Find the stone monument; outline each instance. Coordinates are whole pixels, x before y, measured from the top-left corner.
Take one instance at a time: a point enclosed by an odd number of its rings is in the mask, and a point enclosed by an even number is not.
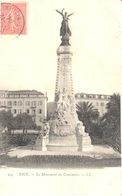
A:
[[[75,99],[73,90],[72,71],[71,62],[72,64],[72,55],[73,55],[70,42],[71,31],[69,27],[69,17],[74,13],[68,14],[64,10],[60,11],[56,10],[62,17],[62,21],[60,30],[61,42],[61,43],[57,50],[57,55],[58,59],[57,66],[57,76],[56,80],[55,97],[55,110],[50,121],[49,142],[47,146],[46,146],[48,151],[63,151],[67,152],[71,151],[82,151],[82,152],[89,148],[91,145],[91,141],[89,135],[84,131],[85,129],[82,122],[78,120],[76,109]]]
[[[73,90],[72,73],[71,68],[72,56],[73,54],[71,48],[70,42],[71,30],[70,31],[68,20],[69,22],[69,17],[73,14],[67,14],[67,12],[64,12],[64,8],[61,12],[57,10],[56,10],[62,17],[62,21],[60,30],[61,42],[61,43],[57,50],[58,61],[57,64],[57,76],[56,80],[55,97],[55,111],[50,122],[50,126],[49,143],[47,146],[47,150],[52,151],[77,151],[78,148],[76,136],[76,132],[75,128],[77,124],[78,118],[77,119],[75,100]]]

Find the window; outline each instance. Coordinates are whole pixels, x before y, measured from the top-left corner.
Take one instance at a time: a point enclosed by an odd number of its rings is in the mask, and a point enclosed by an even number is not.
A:
[[[18,98],[20,96],[18,95],[14,95],[14,97]]]
[[[33,116],[36,112],[36,110],[32,110],[32,111]]]
[[[32,116],[32,117],[33,122],[37,121],[36,120],[34,116]]]
[[[22,112],[21,108],[20,110],[19,108],[18,113],[21,114]]]
[[[18,105],[21,106],[22,106],[22,101],[18,101]]]
[[[14,110],[14,114],[18,113],[17,112],[15,108]]]
[[[89,95],[89,98],[93,98],[93,96],[91,95]]]
[[[104,97],[105,96],[101,95],[101,98],[104,99]]]
[[[36,101],[32,101],[31,104],[32,106],[36,106]]]
[[[101,106],[104,106],[104,104],[105,103],[101,102]]]
[[[30,106],[30,101],[26,101],[26,105],[29,106]]]
[[[17,101],[14,101],[13,104],[15,107],[17,105]]]
[[[27,114],[31,113],[30,112],[28,108],[27,110]]]
[[[100,103],[96,102],[96,106],[100,105],[98,104]]]
[[[43,113],[42,112],[41,108],[40,110],[39,108],[39,114]]]
[[[12,101],[8,101],[8,106],[12,106]]]
[[[83,98],[83,96],[85,95],[81,94],[81,98]]]
[[[42,101],[38,101],[38,104],[39,106],[42,105]]]
[[[43,121],[42,117],[39,117],[39,121],[42,122]]]

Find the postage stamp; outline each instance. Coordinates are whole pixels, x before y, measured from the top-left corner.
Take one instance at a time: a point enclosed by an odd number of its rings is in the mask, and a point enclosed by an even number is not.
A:
[[[0,15],[0,34],[5,35],[12,35],[16,34],[14,35],[26,34],[26,3],[22,2],[23,3],[18,3],[18,2],[16,3],[1,3],[0,6],[1,7],[0,12],[1,12]]]

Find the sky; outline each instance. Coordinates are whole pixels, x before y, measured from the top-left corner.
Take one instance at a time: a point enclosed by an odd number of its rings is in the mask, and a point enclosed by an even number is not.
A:
[[[54,9],[62,10],[64,7],[68,13],[75,12],[70,18],[69,24],[72,34],[70,41],[73,53],[72,65],[73,79],[74,92],[78,93],[82,92],[87,93],[111,94],[115,92],[120,92],[122,84],[121,80],[122,66],[122,2],[118,0],[54,0],[26,0],[22,2],[27,2],[27,13],[25,18],[27,25],[27,31],[26,35],[21,35],[18,37],[10,35],[0,35],[0,90],[24,90],[28,89],[30,90],[35,89],[47,94],[51,102],[54,97],[57,66],[57,56],[56,51],[60,44],[60,39],[59,32],[62,18]],[[16,2],[12,0],[11,2]]]

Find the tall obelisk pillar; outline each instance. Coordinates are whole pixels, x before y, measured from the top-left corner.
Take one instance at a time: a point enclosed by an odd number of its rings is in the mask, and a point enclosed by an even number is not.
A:
[[[71,69],[72,56],[73,54],[71,50],[71,46],[69,42],[69,37],[71,36],[71,32],[69,28],[68,22],[70,14],[69,15],[65,12],[59,12],[57,9],[56,11],[62,15],[63,19],[61,24],[60,33],[61,39],[61,43],[57,50],[58,61],[57,70],[56,84],[55,93],[55,108],[56,108],[51,121],[50,122],[50,127],[49,144],[47,147],[48,150],[53,151],[77,151],[78,146],[77,144],[76,133],[75,129],[77,122],[77,116],[76,111],[75,100],[73,90],[72,72]]]

